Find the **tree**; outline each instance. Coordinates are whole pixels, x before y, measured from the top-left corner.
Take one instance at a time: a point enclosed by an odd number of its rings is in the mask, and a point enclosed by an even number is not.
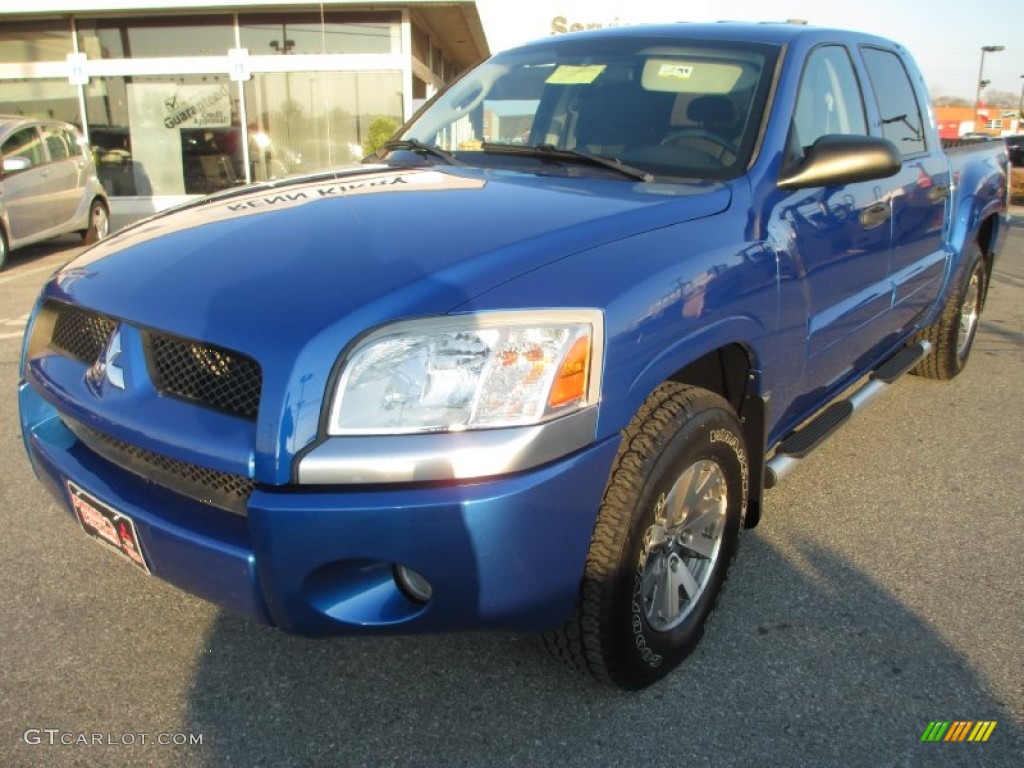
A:
[[[374,154],[394,133],[398,127],[398,123],[394,119],[386,117],[378,117],[371,122],[367,131],[367,136],[362,145],[364,156],[368,156]]]
[[[970,107],[971,103],[966,99],[958,97],[948,96],[940,96],[942,97],[935,98],[933,102],[936,107]]]
[[[983,101],[988,107],[1011,108],[1016,108],[1018,104],[1018,95],[1008,91],[1004,91],[989,89],[983,94]]]

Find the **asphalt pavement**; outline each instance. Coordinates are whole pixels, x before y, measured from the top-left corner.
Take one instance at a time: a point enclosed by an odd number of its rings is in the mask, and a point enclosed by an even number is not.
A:
[[[667,680],[641,693],[622,694],[574,677],[549,659],[535,638],[488,634],[401,638],[303,639],[252,624],[144,575],[91,541],[37,484],[23,452],[15,408],[20,332],[42,280],[80,248],[72,238],[16,254],[0,278],[0,511],[5,529],[0,544],[0,766],[594,766],[631,764],[655,766],[1018,766],[1024,763],[1024,493],[1024,408],[1024,231],[1015,229],[996,272],[968,370],[949,384],[906,377],[829,441],[767,498],[764,523],[746,533],[725,595],[699,650]],[[921,743],[922,733],[932,721],[996,721],[987,743]]]

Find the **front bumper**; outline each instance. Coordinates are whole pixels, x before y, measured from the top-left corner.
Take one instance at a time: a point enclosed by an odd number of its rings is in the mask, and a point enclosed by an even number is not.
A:
[[[22,382],[19,395],[24,441],[36,475],[72,516],[66,482],[70,480],[110,506],[132,518],[152,573],[173,585],[256,620],[299,634],[405,633],[485,628],[540,631],[560,625],[572,612],[602,492],[619,442],[614,437],[534,469],[493,479],[367,486],[258,486],[249,498],[246,516],[236,515],[167,490],[115,465],[88,449],[67,429],[52,406]],[[408,599],[393,581],[394,563],[414,569],[431,583],[434,597],[424,605]]]

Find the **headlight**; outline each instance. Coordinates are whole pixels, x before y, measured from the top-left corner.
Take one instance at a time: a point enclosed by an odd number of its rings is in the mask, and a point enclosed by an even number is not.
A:
[[[464,430],[536,424],[598,402],[603,344],[603,317],[598,310],[553,310],[549,311],[501,312],[400,322],[380,328],[359,342],[345,361],[332,404],[329,426],[329,434],[389,434]]]

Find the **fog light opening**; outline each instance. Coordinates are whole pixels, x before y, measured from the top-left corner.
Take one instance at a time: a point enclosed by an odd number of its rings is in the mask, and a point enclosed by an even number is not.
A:
[[[395,564],[393,568],[395,582],[403,593],[411,600],[418,603],[426,603],[431,599],[433,591],[431,584],[421,574],[407,567]]]

